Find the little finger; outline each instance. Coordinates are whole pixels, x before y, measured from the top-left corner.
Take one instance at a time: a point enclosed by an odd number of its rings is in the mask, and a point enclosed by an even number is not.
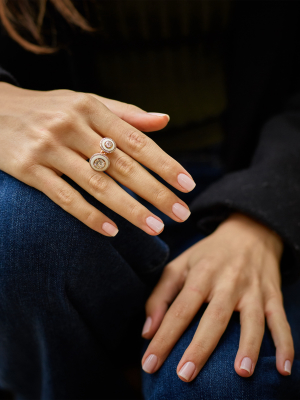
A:
[[[52,170],[44,166],[36,167],[31,177],[27,182],[30,185],[41,191],[60,207],[82,222],[90,228],[106,236],[114,236],[118,233],[118,229],[115,223],[107,217],[101,212],[86,201],[78,191],[77,191],[60,177]]]
[[[258,357],[265,329],[265,317],[260,294],[252,296],[248,301],[245,301],[243,308],[240,309],[240,318],[241,330],[239,347],[234,364],[235,371],[242,377],[248,377],[253,374]]]
[[[265,307],[265,312],[268,326],[271,332],[272,337],[276,348],[276,366],[279,373],[283,375],[290,375],[294,358],[294,346],[290,326],[287,320],[285,311],[283,305],[281,292],[270,297],[267,301]]]

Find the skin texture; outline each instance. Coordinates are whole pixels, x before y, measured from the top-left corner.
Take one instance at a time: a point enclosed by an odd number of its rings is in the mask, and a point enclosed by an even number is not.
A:
[[[237,213],[232,215],[218,227],[214,233],[197,243],[167,265],[161,278],[147,302],[146,307],[147,322],[143,334],[146,339],[152,339],[142,359],[142,364],[148,373],[152,373],[158,370],[178,340],[191,322],[203,303],[209,303],[201,319],[194,337],[177,367],[177,374],[182,381],[192,381],[201,370],[218,343],[234,311],[240,311],[241,333],[240,342],[234,365],[237,374],[246,378],[253,374],[258,357],[265,327],[265,317],[276,347],[276,368],[281,375],[290,375],[285,369],[286,361],[293,363],[294,354],[293,341],[283,306],[279,265],[283,247],[282,242],[278,235],[264,226],[242,214]],[[187,380],[180,375],[180,369],[188,362],[192,362],[188,369],[191,375]],[[241,367],[242,360],[247,356],[249,372]],[[155,355],[150,362],[143,365],[150,355]],[[250,369],[248,357],[251,361]]]
[[[193,181],[189,181],[189,190],[185,189],[179,184],[178,175],[192,179],[187,171],[140,131],[148,132],[160,130],[170,121],[168,115],[152,115],[134,106],[93,95],[63,90],[42,92],[20,89],[6,83],[0,83],[0,169],[29,185],[41,191],[61,207],[91,228],[106,236],[114,235],[117,231],[115,223],[83,199],[79,193],[60,177],[65,174],[101,202],[150,235],[155,235],[162,231],[155,231],[146,223],[150,216],[158,222],[162,221],[123,190],[115,181],[123,184],[148,201],[177,222],[183,222],[174,212],[183,206],[187,212],[179,212],[187,218],[189,214],[187,205],[153,177],[140,164],[154,171],[175,188],[185,192],[193,189]],[[241,320],[241,340],[234,367],[239,376],[247,377],[253,374],[264,331],[265,316],[276,346],[277,369],[283,376],[290,373],[284,369],[286,361],[293,362],[294,352],[291,334],[282,303],[279,264],[283,247],[281,239],[266,227],[241,214],[233,214],[210,236],[193,246],[167,265],[158,284],[147,302],[146,311],[148,318],[144,337],[152,340],[143,358],[142,363],[153,353],[151,372],[155,372],[162,364],[203,303],[209,303],[192,342],[184,354],[177,368],[178,375],[186,362],[193,363],[194,367],[191,377],[187,379],[179,375],[180,379],[187,381],[195,378],[216,346],[234,310],[239,311]],[[106,174],[92,170],[86,160],[98,151],[101,137],[111,137],[116,141],[118,149],[110,155],[111,165]],[[251,360],[250,372],[241,368],[241,362],[246,357]],[[108,231],[102,228],[110,225]]]
[[[79,193],[61,178],[62,174],[66,175],[101,202],[150,235],[156,235],[163,230],[163,222],[120,187],[117,182],[121,183],[154,205],[177,222],[183,221],[173,213],[175,203],[183,206],[186,211],[185,217],[189,216],[188,206],[172,192],[154,178],[140,163],[155,172],[176,189],[187,192],[192,189],[193,183],[191,176],[182,166],[168,155],[140,130],[147,132],[159,130],[167,125],[169,118],[166,114],[155,115],[146,112],[135,106],[100,97],[94,94],[78,93],[67,90],[60,90],[41,92],[21,89],[6,83],[0,82],[0,169],[27,184],[41,191],[61,207],[91,228],[104,235],[109,236],[117,233],[116,224],[86,201]],[[115,152],[109,155],[111,164],[106,173],[94,171],[86,161],[95,153],[100,151],[99,143],[102,137],[110,137],[114,139],[118,147]],[[187,190],[179,184],[178,177],[181,173],[190,181],[191,186]]]

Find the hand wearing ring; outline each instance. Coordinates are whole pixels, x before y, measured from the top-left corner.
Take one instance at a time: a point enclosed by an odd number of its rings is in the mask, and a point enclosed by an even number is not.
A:
[[[153,205],[176,222],[182,222],[190,216],[189,208],[183,201],[161,182],[156,179],[149,171],[153,171],[170,185],[182,192],[189,192],[194,188],[195,184],[190,175],[179,163],[167,154],[151,139],[142,132],[154,132],[165,127],[170,119],[166,114],[148,113],[137,107],[111,100],[92,94],[78,93],[67,90],[57,90],[46,92],[31,91],[15,87],[0,81],[1,146],[0,169],[27,184],[41,191],[61,207],[92,229],[106,236],[115,236],[118,231],[116,224],[97,208],[93,206],[71,185],[60,176],[65,175],[100,202],[148,234],[157,235],[163,230],[164,225],[162,220],[122,188],[123,185]]]

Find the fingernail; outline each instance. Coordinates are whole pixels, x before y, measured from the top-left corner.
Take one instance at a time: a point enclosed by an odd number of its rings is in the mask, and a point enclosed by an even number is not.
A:
[[[180,173],[177,178],[179,184],[185,189],[189,191],[193,190],[194,189],[196,185],[194,181],[189,177],[187,175]]]
[[[102,229],[111,236],[116,236],[119,230],[113,225],[107,222],[105,222],[104,224],[103,222]]]
[[[151,317],[147,317],[147,318],[143,327],[142,334],[143,335],[149,332],[150,329],[152,324],[152,319]]]
[[[152,354],[148,356],[144,363],[142,367],[145,372],[150,373],[154,372],[155,367],[157,363],[157,356],[153,354]]]
[[[284,366],[284,370],[290,374],[291,374],[291,362],[288,360],[286,360]]]
[[[168,114],[160,113],[152,112],[148,112],[148,114],[161,117],[167,116],[170,121],[170,116]]]
[[[189,209],[188,209],[182,205],[178,203],[174,203],[176,204],[173,204],[172,209],[173,213],[180,219],[183,221],[185,221],[189,217],[191,213]]]
[[[241,369],[248,371],[250,373],[251,373],[251,369],[252,363],[251,359],[248,357],[244,357],[241,363],[240,368]]]
[[[194,373],[194,372],[196,368],[195,364],[192,362],[188,362],[184,364],[184,365],[180,370],[178,374],[180,376],[186,380],[189,381]]]
[[[146,217],[146,222],[149,227],[157,233],[161,232],[164,227],[164,224],[162,222],[151,216],[147,218]]]

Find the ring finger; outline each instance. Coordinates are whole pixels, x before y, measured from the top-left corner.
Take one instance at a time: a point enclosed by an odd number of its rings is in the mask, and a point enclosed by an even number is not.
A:
[[[94,171],[86,161],[71,149],[64,147],[60,154],[56,153],[55,158],[50,159],[51,166],[55,168],[70,178],[86,191],[102,203],[150,235],[157,235],[163,230],[164,225],[160,218],[156,216],[126,192],[110,177],[106,174]]]
[[[118,148],[112,153],[108,155],[111,163],[106,172],[113,178],[153,205],[169,217],[178,222],[184,221],[191,215],[187,205],[169,189],[155,178],[144,168],[136,161]],[[76,141],[76,145],[71,146],[77,151],[79,151],[89,157],[100,150],[99,143],[102,137],[91,130],[86,133],[86,140],[82,140]]]

